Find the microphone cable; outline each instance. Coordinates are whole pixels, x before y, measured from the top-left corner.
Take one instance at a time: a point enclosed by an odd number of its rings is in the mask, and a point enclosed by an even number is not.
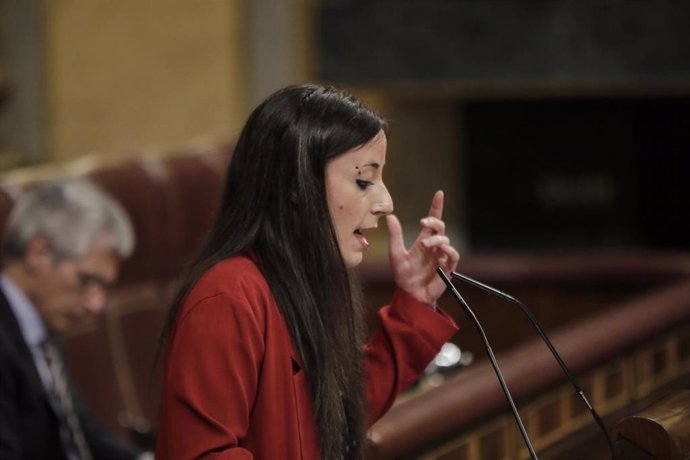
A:
[[[517,305],[533,326],[556,360],[564,373],[590,412],[592,416],[603,432],[606,438],[613,459],[616,459],[616,450],[614,444],[602,419],[589,401],[575,378],[570,371],[549,339],[538,321],[527,306],[519,300],[497,289],[487,285],[465,275],[455,272],[451,272],[452,277],[491,294],[504,300]]]
[[[532,460],[538,460],[538,459],[528,435],[500,369],[487,337],[478,319],[467,303],[457,290],[441,268],[436,268],[437,272],[466,314],[470,319],[477,329],[481,337],[492,365],[505,395],[508,401],[521,434],[528,449]]]

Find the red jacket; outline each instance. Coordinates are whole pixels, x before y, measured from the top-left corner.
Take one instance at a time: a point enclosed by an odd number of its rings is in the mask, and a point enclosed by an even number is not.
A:
[[[275,460],[319,460],[320,456],[313,418],[312,402],[308,385],[286,325],[265,280],[256,266],[248,257],[234,257],[218,264],[208,271],[191,290],[182,307],[168,347],[164,377],[156,456],[157,460],[197,458]],[[380,309],[379,316],[381,324],[365,348],[368,406],[371,423],[383,415],[398,394],[417,378],[441,347],[458,328],[445,313],[434,311],[398,289],[391,305]]]

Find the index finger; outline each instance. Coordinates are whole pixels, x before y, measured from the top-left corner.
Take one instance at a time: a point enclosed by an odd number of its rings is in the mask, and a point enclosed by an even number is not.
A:
[[[429,216],[434,217],[440,219],[442,218],[444,201],[444,193],[442,190],[438,190],[434,195],[432,199],[431,205],[429,211]]]

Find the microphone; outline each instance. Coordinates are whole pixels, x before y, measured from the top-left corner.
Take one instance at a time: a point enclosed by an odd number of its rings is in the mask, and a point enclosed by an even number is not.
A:
[[[533,460],[538,460],[538,459],[523,423],[511,395],[497,362],[486,335],[478,319],[467,303],[455,288],[453,284],[440,267],[435,270],[446,285],[466,314],[470,319],[477,329],[481,337],[492,365],[505,395],[508,401],[522,436],[532,459]]]
[[[590,412],[592,416],[603,432],[606,438],[613,460],[616,456],[616,450],[613,442],[603,421],[585,395],[584,392],[571,372],[558,353],[536,318],[525,304],[517,299],[497,289],[480,282],[469,277],[456,272],[451,272],[451,276],[455,278],[518,306],[525,315],[536,330],[558,363],[564,373]]]

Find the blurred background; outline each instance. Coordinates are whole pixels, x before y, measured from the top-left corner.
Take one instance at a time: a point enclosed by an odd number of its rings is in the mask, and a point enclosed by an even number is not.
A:
[[[274,90],[291,83],[318,81],[347,87],[391,120],[391,159],[386,176],[404,222],[413,225],[437,187],[448,193],[446,216],[459,244],[474,248],[542,249],[623,247],[688,248],[690,187],[687,149],[690,144],[690,39],[684,27],[690,8],[685,1],[617,1],[393,0],[255,1],[241,0],[167,1],[5,0],[0,1],[0,149],[2,170],[37,163],[61,161],[93,153],[121,157],[147,150],[167,151],[198,142],[233,142],[251,109]]]
[[[549,329],[564,331],[561,341],[610,424],[690,384],[690,289],[690,151],[690,3],[679,0],[146,0],[0,0],[0,175],[8,190],[47,167],[74,168],[76,164],[136,164],[137,175],[122,181],[110,173],[90,172],[126,203],[136,222],[141,245],[123,273],[123,285],[174,278],[177,264],[166,264],[163,255],[183,256],[160,240],[159,205],[140,177],[178,177],[175,202],[191,205],[169,214],[199,212],[195,183],[174,175],[197,170],[212,196],[218,192],[223,166],[206,160],[200,169],[160,162],[181,152],[231,147],[251,109],[275,90],[292,83],[318,82],[344,86],[390,120],[391,132],[385,177],[408,237],[412,237],[435,189],[446,190],[445,220],[455,245],[462,251],[462,270],[520,295]],[[415,416],[420,406],[401,404],[373,438],[375,458],[527,458],[509,417],[496,406],[467,410],[481,398],[475,391],[489,370],[477,369],[429,394],[436,422],[454,418],[446,410],[478,416],[436,425]],[[540,448],[555,458],[606,458],[606,448],[587,415],[573,409],[554,378],[518,389]],[[522,362],[541,362],[539,352],[518,347],[534,332],[498,305],[485,312],[498,351],[515,352]],[[374,305],[390,297],[384,234],[378,235],[362,272]],[[462,349],[482,356],[481,343],[451,301],[442,302],[466,331],[456,340]],[[515,379],[535,380],[545,367],[517,367]],[[121,404],[136,417],[153,416],[134,404],[131,391]],[[469,299],[485,308],[497,303],[470,292]],[[148,302],[162,310],[159,294],[147,291]],[[656,312],[655,322],[638,312]],[[101,407],[102,414],[122,409]],[[605,454],[592,455],[595,444]],[[624,323],[632,332],[613,327]]]

